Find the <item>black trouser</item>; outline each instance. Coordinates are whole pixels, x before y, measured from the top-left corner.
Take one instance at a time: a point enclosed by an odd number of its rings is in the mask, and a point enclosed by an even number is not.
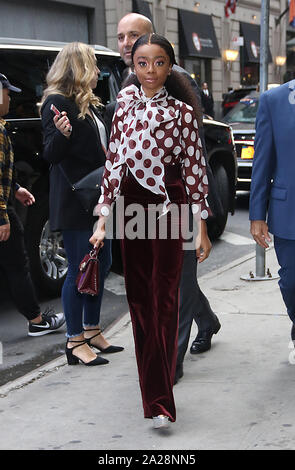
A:
[[[0,269],[6,280],[10,289],[12,298],[19,312],[25,316],[29,320],[36,318],[40,313],[40,307],[38,303],[33,283],[31,277],[29,267],[29,262],[24,241],[24,231],[20,220],[13,208],[9,206],[8,213],[10,224],[10,236],[8,240],[4,242],[0,242]]]
[[[180,284],[180,297],[179,320],[178,350],[177,363],[178,364],[182,363],[187,349],[193,320],[197,323],[198,331],[204,331],[210,329],[216,325],[217,318],[211,308],[208,300],[199,287],[197,280],[197,267],[196,250],[191,250],[187,251],[184,251],[184,256],[182,272]]]

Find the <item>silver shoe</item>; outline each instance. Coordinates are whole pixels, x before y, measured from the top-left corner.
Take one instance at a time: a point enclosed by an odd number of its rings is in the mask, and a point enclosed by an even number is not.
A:
[[[169,420],[168,416],[163,415],[159,415],[155,417],[153,417],[153,425],[155,429],[163,428],[167,428],[169,425]]]

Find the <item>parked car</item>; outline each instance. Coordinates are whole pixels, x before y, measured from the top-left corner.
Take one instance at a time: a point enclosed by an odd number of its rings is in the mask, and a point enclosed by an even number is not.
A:
[[[224,116],[239,103],[239,101],[251,92],[256,90],[256,89],[255,85],[251,87],[243,87],[229,91],[228,93],[224,93],[223,95],[222,108],[222,115]]]
[[[226,123],[230,125],[233,131],[237,154],[238,173],[237,182],[237,190],[250,190],[252,167],[254,152],[255,126],[256,115],[259,103],[259,92],[254,91],[242,99],[223,119]]]
[[[15,153],[15,164],[18,169],[18,181],[35,195],[36,203],[28,209],[18,206],[18,210],[25,227],[25,232],[33,279],[39,289],[50,295],[59,295],[67,270],[67,262],[61,233],[51,233],[48,218],[49,166],[42,158],[42,141],[41,122],[39,114],[40,100],[43,92],[46,75],[57,53],[65,44],[56,42],[0,38],[0,71],[9,77],[11,82],[22,89],[21,94],[11,94],[11,110],[6,118]],[[236,153],[230,126],[212,120],[204,119],[205,137],[210,164],[216,179],[225,213],[216,220],[211,219],[208,223],[209,235],[213,239],[221,235],[226,224],[228,213],[234,213],[234,207],[237,171]],[[96,92],[101,96],[104,104],[115,100],[121,83],[122,63],[118,54],[102,46],[94,46],[99,68],[101,72]],[[119,245],[116,241],[113,245],[113,256],[115,269],[119,271],[121,265]]]

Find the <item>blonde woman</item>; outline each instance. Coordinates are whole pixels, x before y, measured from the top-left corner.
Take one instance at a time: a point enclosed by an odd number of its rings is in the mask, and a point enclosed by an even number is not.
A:
[[[96,88],[99,73],[93,48],[85,44],[76,42],[67,45],[59,52],[47,75],[47,87],[44,92],[41,111],[44,136],[44,146],[43,157],[51,164],[50,179],[50,223],[52,231],[62,231],[65,249],[69,263],[67,276],[62,291],[62,298],[67,326],[67,339],[66,352],[69,365],[74,365],[80,361],[88,366],[105,364],[109,361],[97,355],[90,346],[95,347],[105,354],[123,351],[122,347],[110,345],[103,336],[99,327],[100,312],[105,278],[111,266],[111,241],[106,239],[99,255],[100,263],[100,291],[98,297],[77,293],[76,282],[79,263],[91,247],[89,241],[95,220],[92,214],[86,212],[71,189],[69,182],[76,182],[95,169],[104,165],[108,139],[107,130],[100,113],[102,104],[92,91]],[[51,108],[53,104],[60,111],[60,115],[55,115]]]

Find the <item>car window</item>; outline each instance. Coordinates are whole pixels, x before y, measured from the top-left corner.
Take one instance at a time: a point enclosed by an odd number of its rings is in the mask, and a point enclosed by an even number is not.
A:
[[[258,98],[250,97],[245,97],[224,117],[224,121],[230,124],[235,122],[250,123],[255,123],[258,106]]]
[[[10,113],[6,117],[15,119],[40,117],[37,104],[40,100],[42,96],[45,79],[48,70],[55,57],[56,53],[52,52],[45,53],[41,51],[27,50],[16,51],[14,50],[2,50],[0,54],[0,71],[6,75],[12,84],[22,89],[22,93],[11,93],[11,98]]]
[[[22,89],[22,93],[11,93],[11,100],[10,111],[6,118],[10,119],[39,118],[39,108],[38,104],[41,100],[44,88],[46,85],[46,75],[56,56],[57,51],[15,50],[13,49],[9,50],[0,50],[0,72],[5,74],[14,85]],[[101,73],[98,81],[97,88],[93,91],[101,98],[103,103],[105,104],[116,99],[119,87],[113,73],[114,62],[118,59],[97,54],[97,62]]]

